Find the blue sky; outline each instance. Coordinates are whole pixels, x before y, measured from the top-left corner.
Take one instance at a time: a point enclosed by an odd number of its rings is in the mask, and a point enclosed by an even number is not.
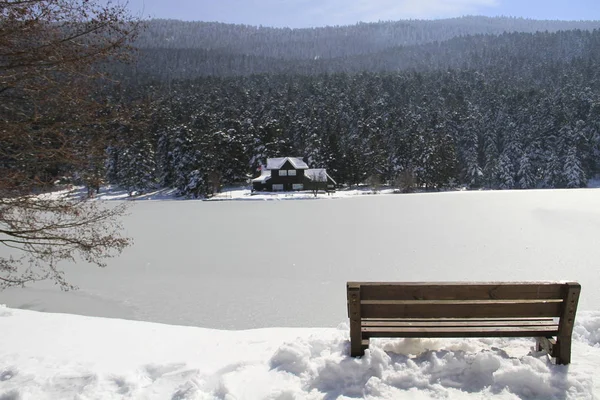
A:
[[[136,14],[157,18],[167,18],[189,20],[214,21],[268,26],[309,27],[316,26],[353,24],[360,21],[368,22],[382,20],[392,20],[422,18],[427,19],[453,17],[465,15],[480,15],[495,16],[500,15],[544,19],[578,20],[583,19],[600,19],[600,0],[366,0],[128,0],[129,7]]]

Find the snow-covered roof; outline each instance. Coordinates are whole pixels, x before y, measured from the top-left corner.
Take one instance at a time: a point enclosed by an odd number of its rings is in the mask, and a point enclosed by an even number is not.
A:
[[[305,172],[305,176],[309,178],[310,180],[320,182],[326,182],[328,178],[335,184],[337,183],[327,174],[326,169],[307,169]]]
[[[261,176],[260,176],[256,178],[252,179],[252,182],[258,182],[263,183],[267,181],[267,180],[271,178],[270,171],[264,170],[264,168],[261,172]]]
[[[267,161],[267,169],[271,170],[272,169],[280,169],[284,165],[286,161],[289,161],[295,169],[308,169],[308,165],[300,158],[296,157],[280,157],[278,158],[269,158]]]

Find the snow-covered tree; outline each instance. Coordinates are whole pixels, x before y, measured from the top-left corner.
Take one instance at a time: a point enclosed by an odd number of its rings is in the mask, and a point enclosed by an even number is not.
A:
[[[156,183],[155,174],[155,168],[154,152],[151,143],[147,140],[138,140],[132,144],[119,154],[117,175],[119,184],[128,191],[130,195],[137,193],[143,193],[149,189],[154,188]]]
[[[568,150],[567,154],[565,158],[564,167],[564,178],[566,187],[571,188],[576,188],[585,187],[587,184],[587,180],[585,174],[582,168],[580,159],[577,153],[577,150],[575,146],[571,146]]]

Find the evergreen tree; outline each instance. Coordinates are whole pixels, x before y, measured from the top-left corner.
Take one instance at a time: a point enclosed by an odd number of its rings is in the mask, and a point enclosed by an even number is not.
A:
[[[155,188],[155,171],[154,152],[151,143],[147,140],[138,140],[121,153],[118,160],[118,170],[117,175],[119,184],[128,191],[130,197],[136,193],[143,193],[149,189]]]
[[[512,189],[515,187],[514,172],[514,166],[510,158],[505,151],[500,157],[498,164],[498,187],[501,189]]]
[[[580,159],[577,153],[577,150],[575,146],[571,146],[568,150],[565,158],[564,167],[564,173],[563,171],[566,187],[571,188],[576,188],[585,187],[587,184],[587,180],[584,172],[582,168]]]

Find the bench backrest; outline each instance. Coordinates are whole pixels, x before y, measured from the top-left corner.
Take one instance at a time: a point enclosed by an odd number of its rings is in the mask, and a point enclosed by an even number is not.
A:
[[[482,283],[440,282],[378,283],[374,282],[347,282],[348,312],[350,323],[351,351],[352,356],[362,355],[370,337],[485,337],[496,336],[515,337],[530,336],[541,338],[557,337],[556,347],[546,340],[552,348],[549,352],[563,364],[570,363],[570,343],[581,286],[575,282],[486,282]]]
[[[437,282],[383,283],[371,282],[349,282],[347,286],[348,306],[348,313],[353,331],[360,331],[363,320],[408,319],[478,319],[557,318],[558,335],[571,336],[581,286],[575,282],[487,282],[483,283]]]
[[[347,284],[348,292],[349,316],[352,308],[352,298],[360,302],[360,318],[508,318],[531,317],[563,317],[569,294],[581,287],[575,282],[506,282],[462,283],[456,282],[400,283],[350,282]]]

